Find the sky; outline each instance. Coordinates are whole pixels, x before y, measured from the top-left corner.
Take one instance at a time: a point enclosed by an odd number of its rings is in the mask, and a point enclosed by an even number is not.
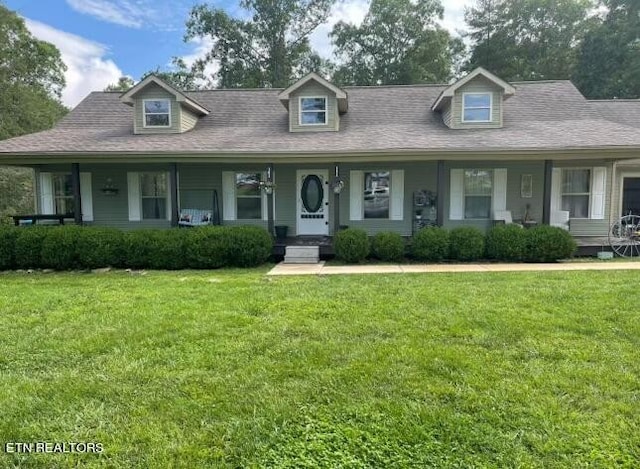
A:
[[[66,73],[67,85],[62,94],[62,102],[71,107],[77,105],[89,92],[103,89],[125,75],[138,79],[146,72],[157,69],[168,69],[173,56],[182,57],[188,65],[205,53],[209,44],[206,40],[198,40],[187,43],[183,41],[186,21],[193,6],[205,2],[219,8],[225,8],[231,15],[237,15],[240,11],[237,0],[4,0],[6,7],[24,17],[28,29],[35,37],[52,43],[57,46],[68,69]],[[324,57],[332,58],[332,48],[328,35],[334,24],[341,20],[357,24],[363,20],[368,8],[368,0],[338,0],[334,6],[328,21],[317,29],[310,38],[312,46]],[[442,24],[454,34],[464,27],[463,20],[464,7],[473,4],[473,0],[441,0],[446,12]]]

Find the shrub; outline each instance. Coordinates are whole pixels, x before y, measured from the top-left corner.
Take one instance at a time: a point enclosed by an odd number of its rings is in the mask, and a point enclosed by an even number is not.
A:
[[[425,227],[418,231],[414,236],[412,240],[411,253],[414,258],[421,261],[434,262],[440,261],[447,257],[449,253],[449,232],[441,227]]]
[[[526,237],[525,260],[529,262],[554,262],[558,260],[571,257],[575,252],[577,248],[576,242],[568,232],[562,228],[543,225],[526,230]]]
[[[400,261],[404,258],[405,248],[404,242],[400,234],[393,232],[380,232],[374,236],[372,243],[372,251],[377,258],[384,261],[396,262]]]
[[[220,226],[212,226],[210,227],[200,227],[184,230],[186,237],[185,245],[187,266],[191,268],[202,269],[213,269],[225,266],[228,260],[228,238],[225,236],[227,229]]]
[[[334,238],[334,247],[336,258],[344,261],[348,263],[357,263],[363,261],[370,254],[370,243],[365,230],[349,228],[337,233]]]
[[[15,240],[15,265],[19,268],[38,268],[42,267],[41,258],[42,244],[49,230],[55,229],[53,227],[41,226],[26,226],[18,229],[18,234]]]
[[[240,267],[250,267],[260,265],[267,261],[272,253],[273,243],[273,239],[265,229],[253,226],[235,226],[233,227],[228,227],[226,235],[227,239],[227,255],[228,265]]]
[[[155,242],[155,238],[156,230],[150,229],[141,229],[124,233],[123,242],[124,265],[131,268],[148,268],[151,264],[151,257]]]
[[[12,269],[15,265],[15,243],[18,233],[18,228],[11,226],[0,226],[0,270],[5,270]]]
[[[521,261],[524,255],[526,244],[526,232],[521,226],[513,224],[498,225],[489,230],[486,237],[486,254],[488,258],[507,261]]]
[[[151,245],[149,256],[149,267],[153,269],[157,269],[178,270],[187,267],[186,250],[187,229],[175,228],[171,229],[159,230],[154,231],[150,239]]]
[[[123,251],[124,235],[122,231],[113,228],[95,227],[84,227],[78,234],[78,238],[76,244],[76,253],[78,264],[81,268],[93,269],[103,267],[123,265]]]
[[[471,261],[479,259],[484,255],[484,248],[485,238],[483,233],[478,229],[474,227],[460,227],[451,230],[450,237],[450,255],[452,259],[463,261]]]
[[[42,267],[60,270],[67,270],[78,266],[78,262],[76,254],[76,244],[82,230],[82,226],[72,225],[67,226],[61,226],[50,228],[47,232],[42,242],[41,259]]]

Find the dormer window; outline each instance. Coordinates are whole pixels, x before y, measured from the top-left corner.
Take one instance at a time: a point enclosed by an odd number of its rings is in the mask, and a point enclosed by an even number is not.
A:
[[[485,93],[463,93],[463,109],[462,122],[491,122],[492,110],[492,93],[487,92]]]
[[[300,97],[300,104],[299,125],[327,125],[327,97]]]
[[[171,104],[169,99],[155,99],[151,100],[143,100],[144,122],[144,127],[170,127],[171,123],[170,114]]]

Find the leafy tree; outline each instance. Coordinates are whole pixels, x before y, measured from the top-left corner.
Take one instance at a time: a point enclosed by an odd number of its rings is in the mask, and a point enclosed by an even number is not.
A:
[[[609,10],[604,21],[587,33],[580,47],[578,63],[574,75],[574,81],[583,94],[590,98],[640,98],[640,2],[636,0],[604,0],[603,5]]]
[[[247,12],[240,17],[232,17],[224,9],[201,5],[194,7],[187,22],[186,42],[195,38],[211,38],[213,45],[211,50],[193,65],[193,71],[202,74],[208,64],[215,63],[219,66],[210,78],[220,87],[232,88],[241,87],[285,87],[294,79],[299,77],[316,67],[324,65],[324,61],[313,52],[309,44],[309,35],[327,19],[334,0],[242,0],[239,6]]]
[[[195,69],[189,68],[181,58],[173,57],[173,69],[168,71],[158,68],[144,74],[141,78],[142,81],[148,76],[153,74],[164,81],[172,85],[179,90],[190,90],[213,87],[212,81],[205,78],[203,74]]]
[[[342,22],[335,25],[331,35],[333,42],[336,47],[336,54],[341,60],[341,64],[337,69],[333,78],[337,83],[353,85],[406,84],[430,82],[446,82],[451,76],[455,56],[460,54],[463,50],[462,42],[458,39],[453,39],[448,32],[437,24],[438,19],[442,19],[443,8],[439,0],[373,0],[363,23],[359,26]]]
[[[48,129],[68,111],[58,100],[65,84],[64,73],[66,67],[62,61],[58,50],[51,44],[35,39],[28,31],[23,20],[13,12],[0,5],[0,140],[24,134]],[[0,168],[0,222],[6,220],[6,216],[21,211],[33,211],[33,196],[32,171],[24,168]]]
[[[108,85],[103,91],[120,91],[124,92],[129,90],[130,88],[134,86],[135,82],[131,77],[127,76],[123,76],[119,78],[118,83]]]
[[[464,11],[469,31],[468,36],[472,41],[471,56],[465,68],[471,70],[481,65],[506,80],[570,79],[577,61],[577,47],[585,31],[593,23],[588,14],[593,6],[592,0],[478,0],[475,6]]]

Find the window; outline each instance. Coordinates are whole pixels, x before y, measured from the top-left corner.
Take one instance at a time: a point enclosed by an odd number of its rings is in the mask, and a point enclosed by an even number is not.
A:
[[[590,191],[591,169],[562,169],[562,198],[561,205],[563,211],[569,211],[570,218],[589,218],[589,207]]]
[[[54,173],[52,176],[52,181],[54,204],[55,214],[62,215],[73,215],[75,210],[74,203],[72,178],[71,174],[63,173]]]
[[[364,219],[372,219],[389,218],[390,208],[390,171],[383,171],[381,172],[364,172]]]
[[[489,219],[491,214],[492,182],[492,172],[488,170],[473,169],[464,171],[464,219]]]
[[[261,177],[261,173],[235,173],[236,219],[262,219],[262,195],[260,185]]]
[[[300,125],[325,125],[327,122],[327,98],[323,97],[300,97]]]
[[[491,122],[492,110],[492,93],[463,93],[463,111],[462,122]]]
[[[142,219],[167,219],[167,197],[168,193],[167,186],[167,174],[163,172],[155,172],[151,173],[140,173],[140,190],[142,202]]]
[[[170,119],[170,99],[159,99],[157,100],[143,100],[144,122],[144,127],[170,127],[171,124]]]

